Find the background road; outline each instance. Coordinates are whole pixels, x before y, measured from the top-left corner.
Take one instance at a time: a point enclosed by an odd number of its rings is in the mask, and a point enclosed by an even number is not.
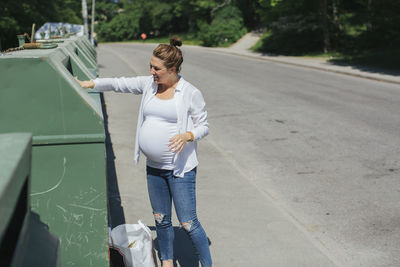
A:
[[[205,98],[211,127],[210,135],[199,143],[198,201],[199,216],[211,240],[215,266],[330,266],[400,266],[400,86],[381,82],[221,53],[205,48],[184,46],[183,77],[201,90]],[[133,162],[133,145],[140,97],[125,94],[105,93],[110,135],[114,150],[119,189],[111,198],[120,199],[126,222],[135,223],[140,217],[147,225],[154,226],[145,186],[145,157],[137,167]],[[142,44],[105,44],[98,47],[98,59],[101,77],[148,75],[150,57],[155,45]],[[178,244],[177,263],[181,266],[198,266],[186,256],[188,247]],[[176,229],[177,239],[181,238],[181,231]]]

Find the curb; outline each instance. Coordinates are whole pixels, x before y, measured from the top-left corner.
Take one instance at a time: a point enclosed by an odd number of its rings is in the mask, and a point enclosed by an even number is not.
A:
[[[353,71],[345,70],[343,67],[337,66],[337,68],[343,68],[341,69],[336,69],[331,67],[327,67],[314,65],[303,63],[296,62],[289,60],[283,60],[272,58],[268,56],[264,56],[260,54],[249,52],[243,52],[217,48],[213,48],[209,49],[212,50],[228,54],[250,58],[268,61],[294,66],[306,68],[323,71],[341,74],[366,79],[400,85],[400,75],[376,74],[377,75],[367,73],[362,71]],[[378,77],[383,75],[390,76],[388,77]]]

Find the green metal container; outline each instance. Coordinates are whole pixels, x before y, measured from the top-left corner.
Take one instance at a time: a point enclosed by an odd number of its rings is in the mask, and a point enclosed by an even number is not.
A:
[[[66,54],[67,53],[77,61],[81,61],[84,65],[85,67],[89,69],[94,76],[97,76],[98,70],[96,60],[91,54],[90,52],[83,49],[75,42],[69,42],[65,44],[67,45],[61,46],[61,48],[66,50]]]
[[[85,50],[89,51],[96,60],[97,55],[96,51],[93,47],[90,42],[87,38],[79,37],[77,37],[77,44],[83,48],[83,47],[87,47],[86,48]]]
[[[18,133],[16,134],[0,134],[0,252],[1,266],[21,267],[24,266],[36,266],[49,267],[60,266],[60,243],[59,239],[48,231],[48,226],[41,221],[37,213],[31,212],[30,203],[30,191],[31,185],[30,181],[31,173],[31,134]]]
[[[42,221],[49,226],[50,231],[61,239],[61,266],[109,266],[108,246],[106,171],[105,170],[105,137],[100,97],[99,93],[89,93],[80,87],[74,79],[75,75],[81,80],[93,79],[98,74],[87,67],[94,65],[90,60],[86,61],[70,47],[78,47],[77,43],[81,38],[75,37],[58,44],[58,48],[42,50],[26,50],[9,53],[0,58],[0,133],[17,132],[31,132],[33,136],[31,194],[31,202],[32,210],[40,215]]]

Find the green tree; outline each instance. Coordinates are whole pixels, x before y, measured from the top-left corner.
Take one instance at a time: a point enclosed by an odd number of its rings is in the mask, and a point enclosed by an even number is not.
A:
[[[243,21],[247,29],[255,29],[262,28],[263,26],[260,20],[260,15],[258,11],[261,7],[258,1],[250,0],[233,0],[233,4],[238,7],[239,10],[241,10],[243,18]]]
[[[366,22],[367,26],[367,30],[359,38],[360,46],[368,49],[375,48],[394,48],[399,47],[400,43],[400,1],[394,0],[368,0],[364,5],[367,14],[367,18]]]
[[[96,8],[95,17],[95,31],[97,34],[99,41],[114,41],[123,40],[122,36],[126,35],[126,33],[122,33],[116,32],[120,28],[118,24],[121,23],[121,19],[116,18],[123,12],[123,4],[120,2],[116,2],[112,0],[97,0],[95,4],[95,10]],[[88,13],[91,13],[91,5],[88,5],[89,10]],[[122,15],[122,20],[127,16]],[[128,23],[123,23],[130,25],[129,21]]]
[[[300,1],[292,0],[258,0],[259,8],[257,12],[261,23],[271,31],[270,37],[265,39],[262,47],[265,51],[292,54],[301,54],[309,52],[317,52],[331,49],[339,51],[358,51],[387,48],[397,48],[400,43],[399,27],[400,21],[400,1],[396,0],[307,0]]]
[[[236,6],[232,5],[226,5],[214,12],[212,20],[210,24],[206,23],[201,24],[200,29],[199,36],[205,46],[226,46],[233,43],[237,40],[247,31],[244,24],[241,12]]]
[[[150,37],[154,35],[168,35],[172,33],[187,32],[197,33],[200,23],[209,22],[211,17],[210,12],[216,5],[215,0],[179,0],[175,1],[157,0],[123,0],[117,3],[109,0],[99,0],[103,3],[106,2],[108,6],[106,10],[118,10],[118,12],[112,12],[107,15],[98,15],[98,23],[96,27],[96,32],[98,33],[100,40],[112,41],[121,40],[126,40],[139,38],[140,33],[145,32]],[[126,30],[118,26],[118,24],[130,27]],[[133,31],[128,35],[127,30]],[[99,13],[103,13],[102,9]]]
[[[4,50],[10,47],[14,47],[18,45],[16,35],[26,33],[31,34],[32,23],[36,23],[36,29],[46,22],[55,22],[82,23],[80,12],[80,0],[55,0],[51,1],[41,0],[3,0],[0,6],[0,33],[1,47]]]
[[[320,0],[306,0],[302,1],[292,0],[271,1],[263,0],[259,0],[260,4],[263,8],[259,11],[263,22],[273,34],[263,40],[262,49],[269,52],[293,55],[316,51],[323,51],[324,43],[324,38],[323,15],[321,15],[321,4]]]

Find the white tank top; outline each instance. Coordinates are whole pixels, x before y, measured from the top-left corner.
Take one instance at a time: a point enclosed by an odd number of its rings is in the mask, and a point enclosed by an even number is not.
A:
[[[170,151],[168,146],[169,142],[169,139],[177,133],[177,114],[175,98],[167,100],[162,100],[155,96],[147,103],[143,110],[144,120],[139,133],[139,145],[141,150],[147,158],[147,165],[154,168],[173,170],[173,163],[174,153]]]

